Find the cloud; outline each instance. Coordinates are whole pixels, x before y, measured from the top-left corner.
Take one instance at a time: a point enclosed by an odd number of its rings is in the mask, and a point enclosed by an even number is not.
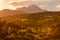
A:
[[[21,8],[22,6],[23,8],[22,3],[15,1],[9,1],[11,2],[7,2],[9,3],[7,4],[9,8],[10,9],[16,10],[14,9],[18,8]]]
[[[20,4],[19,2],[10,1],[9,3],[8,1],[8,5],[17,6],[21,5]]]
[[[47,8],[47,5],[41,5],[38,7],[43,8]]]
[[[21,7],[22,6],[21,4],[23,4],[23,6],[28,6],[32,4],[35,4],[44,9],[48,9],[48,10],[59,10],[60,6],[58,4],[60,4],[60,0],[0,0],[0,8],[10,8],[11,6],[13,8],[18,6],[18,7]],[[13,2],[10,1],[13,1]],[[12,3],[10,4],[10,3]],[[1,4],[3,4],[1,5]],[[1,3],[2,2],[2,3]],[[9,2],[10,2],[10,3]],[[14,2],[14,3],[13,3]]]
[[[24,6],[25,7],[33,4],[33,2],[27,1],[19,2],[21,1],[11,1],[7,3],[9,4],[7,5],[15,7],[18,6]]]
[[[50,10],[57,10],[56,5],[60,3],[59,0],[22,0],[16,1],[18,0],[15,1],[13,0],[13,2],[9,1],[11,2],[7,4],[11,5],[9,6],[16,7],[16,9],[18,5],[18,7],[22,6],[26,6],[25,7],[33,4],[38,5],[40,8]]]
[[[33,0],[31,1],[38,2],[47,2],[52,0]]]

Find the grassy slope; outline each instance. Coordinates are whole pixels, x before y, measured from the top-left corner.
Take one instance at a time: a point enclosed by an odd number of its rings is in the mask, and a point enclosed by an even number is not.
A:
[[[30,37],[28,39],[31,39],[31,40],[34,39],[35,40],[34,38],[35,36],[36,40],[43,40],[44,39],[44,40],[47,40],[48,39],[48,40],[59,40],[60,38],[59,38],[60,37],[60,33],[59,30],[60,30],[60,12],[40,12],[40,13],[32,13],[32,14],[17,14],[12,16],[3,17],[2,19],[6,20],[9,23],[5,25],[6,26],[6,25],[11,25],[6,27],[11,27],[12,29],[9,30],[12,30],[12,31],[11,31],[12,33],[10,33],[10,31],[9,31],[9,34],[12,37],[11,34],[16,34],[16,36],[12,38],[15,38],[19,40],[22,39],[23,40],[27,39],[28,36]],[[18,35],[21,36],[19,39],[17,38],[18,37]],[[17,29],[14,31],[14,30],[12,30],[12,29]],[[17,32],[15,33],[15,32]],[[21,34],[21,33],[23,33]],[[25,36],[27,36],[25,37]],[[33,37],[31,38],[31,37]],[[21,28],[21,29],[20,28]],[[12,32],[13,31],[13,32]],[[29,36],[30,35],[30,36]],[[15,40],[15,39],[14,40]]]

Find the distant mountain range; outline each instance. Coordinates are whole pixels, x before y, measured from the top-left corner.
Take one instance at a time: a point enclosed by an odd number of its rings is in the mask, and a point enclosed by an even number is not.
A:
[[[32,13],[36,13],[41,12],[45,12],[47,10],[44,10],[35,5],[32,5],[28,7],[18,8],[15,10],[5,9],[1,11],[0,12],[0,17],[7,16],[11,15],[10,16],[17,14],[25,14],[29,13],[27,14]]]

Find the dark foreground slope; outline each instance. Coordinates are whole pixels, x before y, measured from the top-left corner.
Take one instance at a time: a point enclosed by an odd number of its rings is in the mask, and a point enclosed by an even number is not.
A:
[[[1,17],[0,24],[0,40],[60,40],[60,12],[39,12],[41,13],[37,13],[25,14],[16,14],[11,16],[7,16]]]

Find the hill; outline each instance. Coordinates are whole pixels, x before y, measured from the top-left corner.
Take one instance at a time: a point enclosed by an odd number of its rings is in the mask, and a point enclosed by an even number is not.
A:
[[[16,12],[13,12],[14,15],[5,16],[1,17],[0,22],[0,39],[3,40],[28,40],[26,39],[31,40],[44,40],[42,39],[47,40],[60,40],[60,31],[59,33],[60,27],[60,12],[45,12],[33,13],[29,14],[31,13],[25,14],[21,14],[18,12],[17,11],[15,15],[14,13]],[[9,11],[8,13],[10,13]]]
[[[43,12],[48,11],[43,9],[42,9],[36,5],[32,5],[28,7],[24,7],[20,9],[21,8],[16,9],[19,11],[19,9],[25,12],[30,13],[34,13]]]

